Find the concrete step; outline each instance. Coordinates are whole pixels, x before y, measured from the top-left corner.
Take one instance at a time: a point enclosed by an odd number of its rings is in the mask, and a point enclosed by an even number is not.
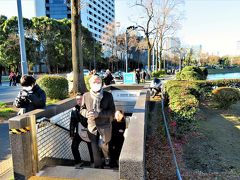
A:
[[[80,180],[82,179],[70,178],[61,178],[49,177],[45,177],[33,176],[28,179],[29,180]]]
[[[97,169],[84,167],[81,169],[75,169],[75,167],[63,166],[56,166],[52,167],[47,167],[45,168],[37,174],[38,177],[59,178],[70,178],[84,180],[101,180],[99,179],[108,180],[118,180],[119,178],[119,172],[118,170],[108,169]]]

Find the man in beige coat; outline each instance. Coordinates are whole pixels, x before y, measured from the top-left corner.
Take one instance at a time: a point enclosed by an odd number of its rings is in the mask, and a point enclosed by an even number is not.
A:
[[[111,139],[111,135],[112,127],[111,122],[113,119],[115,111],[115,106],[112,94],[106,91],[103,91],[102,86],[102,82],[101,78],[97,75],[93,75],[89,80],[90,86],[90,92],[85,93],[83,96],[81,111],[82,115],[87,118],[88,124],[88,134],[91,141],[92,148],[94,160],[94,167],[99,168],[103,167],[101,158],[101,154],[98,148],[98,143],[104,155],[106,165],[109,165],[109,149],[108,144]]]

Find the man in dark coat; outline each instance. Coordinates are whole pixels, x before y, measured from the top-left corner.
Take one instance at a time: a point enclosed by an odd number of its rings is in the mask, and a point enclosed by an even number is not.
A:
[[[71,147],[74,158],[75,164],[75,168],[78,169],[83,165],[83,163],[80,156],[79,149],[79,145],[81,142],[82,141],[86,142],[88,146],[90,158],[90,161],[93,162],[93,156],[92,152],[91,143],[87,135],[87,119],[80,114],[80,108],[82,101],[82,94],[78,93],[80,94],[77,94],[76,99],[77,105],[73,108],[71,112],[70,129],[70,136],[72,139],[72,143]],[[86,131],[85,134],[86,132],[85,136],[83,131]]]
[[[106,73],[103,79],[105,85],[110,85],[113,79],[113,77],[110,71],[110,69],[109,71],[107,68]]]
[[[36,80],[31,76],[27,75],[25,75],[21,77],[20,83],[23,88],[15,99],[14,104],[17,108],[21,108],[20,112],[18,113],[19,115],[36,109],[40,109],[45,108],[46,104],[46,95],[44,91],[36,84]]]
[[[111,122],[113,119],[115,111],[115,106],[112,94],[106,91],[103,91],[102,86],[102,82],[101,78],[97,75],[93,75],[89,81],[91,87],[90,92],[85,93],[83,96],[82,106],[81,110],[81,114],[88,119],[88,131],[89,137],[91,141],[94,159],[94,168],[100,168],[103,166],[100,153],[98,149],[98,144],[100,146],[105,159],[105,165],[109,165],[110,160],[109,151],[109,147],[108,145],[111,138],[112,127]]]

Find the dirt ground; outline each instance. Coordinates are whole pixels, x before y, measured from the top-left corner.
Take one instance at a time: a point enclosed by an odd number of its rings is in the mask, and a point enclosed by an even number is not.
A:
[[[161,104],[160,97],[159,98],[158,96],[153,99],[151,99],[148,116],[147,129],[146,150],[146,165],[147,173],[146,175],[148,180],[157,179],[155,180],[170,179],[176,179],[175,170],[175,169],[172,163],[172,155],[169,147],[165,137],[165,133],[163,124],[161,108]]]
[[[186,139],[186,143],[182,145],[183,151],[183,158],[185,163],[185,167],[182,167],[183,176],[187,179],[212,179],[216,178],[225,179],[240,179],[240,158],[239,154],[240,150],[240,102],[234,105],[228,110],[223,110],[214,108],[209,102],[205,102],[200,106],[200,110],[198,114],[199,121],[198,128],[196,133],[191,133]]]

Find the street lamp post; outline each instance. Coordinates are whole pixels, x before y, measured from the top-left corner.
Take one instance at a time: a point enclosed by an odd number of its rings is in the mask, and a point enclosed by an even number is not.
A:
[[[126,48],[126,63],[125,61],[126,65],[126,74],[128,71],[128,40],[127,35],[128,31],[127,33],[128,29],[127,28],[125,34],[125,38],[126,44],[125,42]]]
[[[17,0],[18,17],[18,22],[19,34],[20,46],[21,62],[21,67],[22,75],[28,74],[28,68],[26,56],[25,44],[24,33],[23,24],[22,11],[21,0]]]

